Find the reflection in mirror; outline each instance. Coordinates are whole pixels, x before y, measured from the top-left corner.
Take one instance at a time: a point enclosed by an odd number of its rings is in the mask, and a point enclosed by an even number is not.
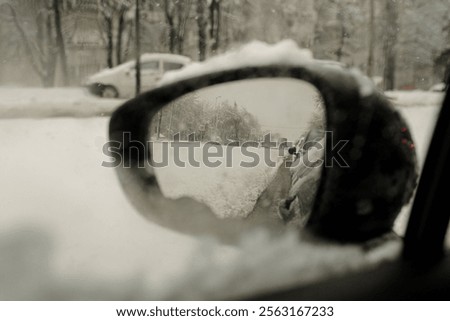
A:
[[[159,185],[165,197],[176,198],[187,196],[206,204],[219,218],[241,218],[256,219],[271,222],[275,220],[302,226],[310,213],[320,178],[325,137],[325,124],[324,107],[319,92],[310,84],[299,80],[280,78],[276,79],[256,79],[231,82],[201,89],[172,101],[153,117],[149,130],[152,152],[152,162]]]

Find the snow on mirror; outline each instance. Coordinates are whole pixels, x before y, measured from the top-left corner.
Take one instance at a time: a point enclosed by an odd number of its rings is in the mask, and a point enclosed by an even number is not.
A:
[[[152,162],[159,185],[165,197],[174,199],[184,196],[190,197],[205,204],[220,218],[249,218],[254,217],[287,222],[298,225],[303,225],[311,209],[320,177],[324,144],[325,115],[321,97],[318,91],[308,83],[297,80],[280,78],[276,79],[259,79],[236,81],[204,88],[178,98],[162,108],[153,118],[149,128],[149,136],[152,143]]]

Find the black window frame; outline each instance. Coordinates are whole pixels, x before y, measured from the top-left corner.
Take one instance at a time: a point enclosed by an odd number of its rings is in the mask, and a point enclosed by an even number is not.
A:
[[[450,175],[450,89],[447,90],[429,147],[411,212],[404,239],[404,248],[403,255],[405,259],[423,262],[432,262],[440,259],[444,253],[444,244],[449,222],[450,214],[450,209],[446,184]]]

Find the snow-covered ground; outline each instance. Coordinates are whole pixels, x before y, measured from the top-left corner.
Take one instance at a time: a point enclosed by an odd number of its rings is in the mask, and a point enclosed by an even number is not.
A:
[[[171,161],[167,167],[156,168],[155,172],[165,197],[176,198],[183,196],[189,196],[208,205],[218,217],[225,218],[247,217],[253,209],[258,198],[270,182],[284,158],[278,157],[279,149],[271,149],[270,161],[277,165],[271,167],[263,163],[264,155],[264,148],[248,148],[250,152],[255,153],[261,161],[259,165],[251,168],[239,166],[241,162],[250,163],[251,159],[244,156],[240,148],[232,147],[226,147],[222,145],[211,147],[213,153],[220,149],[223,156],[208,160],[220,162],[220,166],[214,167],[206,166],[203,157],[204,143],[199,148],[195,148],[193,157],[201,166],[193,166],[187,162],[187,148],[180,149],[180,159],[185,161],[185,167],[175,166]],[[156,154],[155,160],[160,161],[162,152],[162,143],[155,143],[152,151]],[[174,160],[173,149],[169,148],[168,160]]]
[[[6,119],[0,121],[0,144],[2,150],[0,178],[2,199],[0,206],[0,298],[26,298],[53,297],[61,291],[63,296],[84,298],[95,296],[98,290],[104,298],[114,298],[120,293],[121,298],[134,294],[123,288],[122,283],[140,283],[143,277],[155,278],[155,282],[170,279],[170,274],[184,271],[180,263],[189,259],[197,246],[197,241],[150,224],[137,214],[126,199],[120,187],[114,171],[100,166],[104,159],[100,149],[106,141],[108,117],[96,118],[84,118]],[[76,292],[66,292],[74,287]],[[106,285],[109,290],[102,290]]]
[[[1,183],[0,222],[0,299],[164,299],[168,298],[195,299],[233,298],[263,290],[279,288],[294,284],[307,283],[319,278],[371,265],[396,256],[400,248],[398,243],[392,242],[381,248],[364,253],[359,246],[328,244],[313,244],[299,240],[297,233],[291,231],[274,240],[263,229],[243,236],[235,247],[228,247],[209,239],[198,239],[178,234],[147,222],[131,207],[120,188],[114,170],[102,167],[102,147],[107,138],[108,117],[74,118],[65,117],[39,118],[39,106],[43,107],[45,117],[54,110],[46,106],[60,106],[54,101],[77,102],[60,105],[71,115],[86,116],[84,112],[78,115],[84,100],[93,102],[93,110],[111,110],[113,103],[86,96],[79,90],[48,90],[0,89],[2,112],[0,122],[0,145],[2,149],[0,179]],[[423,161],[442,95],[434,93],[417,93],[391,92],[391,96],[409,123],[415,139],[420,162]],[[396,226],[399,231],[403,228],[407,213],[406,209]],[[35,113],[39,119],[21,118],[21,113]],[[15,97],[23,97],[23,103],[7,104]]]
[[[78,88],[49,88],[45,89],[39,88],[27,88],[26,90],[18,87],[0,87],[0,118],[33,118],[56,117],[83,117],[108,116],[125,100],[115,99],[103,99],[89,94],[86,89]]]

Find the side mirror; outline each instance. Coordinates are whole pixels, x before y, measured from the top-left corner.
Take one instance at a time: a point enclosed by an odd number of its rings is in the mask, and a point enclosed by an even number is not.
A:
[[[370,80],[357,72],[324,62],[313,60],[289,65],[285,63],[236,68],[201,74],[177,81],[173,81],[128,101],[113,113],[109,130],[111,155],[118,155],[110,165],[116,168],[122,186],[129,199],[141,214],[160,225],[185,233],[216,236],[228,242],[256,226],[282,232],[291,214],[301,212],[309,205],[308,213],[301,225],[313,234],[342,241],[364,241],[390,231],[397,215],[412,195],[417,179],[415,150],[407,125],[382,94],[376,91]],[[291,184],[288,189],[297,191],[296,196],[286,194],[277,205],[260,208],[257,217],[234,217],[230,215],[221,216],[214,212],[212,205],[185,195],[167,195],[161,183],[169,187],[187,183],[182,174],[171,177],[168,184],[159,176],[153,157],[158,152],[151,143],[159,140],[162,146],[167,135],[174,128],[178,131],[192,125],[192,133],[207,135],[217,135],[216,118],[200,116],[200,112],[214,113],[215,97],[221,96],[214,88],[222,88],[222,93],[233,91],[231,85],[259,81],[287,81],[305,83],[316,90],[322,103],[326,133],[322,135],[324,143],[323,155],[317,156],[322,164],[315,187],[305,182],[296,187]],[[240,133],[249,137],[257,131],[257,125],[242,122],[242,115],[237,118]],[[230,134],[221,137],[238,141],[238,146],[243,135],[230,132],[232,121],[221,127]],[[268,108],[276,109],[290,98],[285,91],[279,98],[279,104],[266,104],[264,108],[266,114]],[[279,88],[274,86],[256,88],[252,93],[255,101],[265,92]],[[277,208],[276,219],[267,220],[261,213]],[[239,199],[233,198],[227,203],[232,212]],[[216,188],[209,191],[213,195],[223,197]],[[189,138],[178,136],[178,142],[190,142]],[[174,123],[174,111],[179,114],[178,123]],[[253,107],[250,118],[258,114],[257,109]],[[298,117],[298,110],[293,108],[292,118]],[[245,103],[236,102],[236,112]],[[256,198],[273,191],[265,189]],[[191,142],[198,141],[201,146],[202,139],[192,138]],[[292,179],[299,174],[291,171]],[[241,94],[246,88],[243,84],[241,88]],[[291,210],[292,205],[301,210]],[[192,116],[192,121],[187,121],[188,116]],[[192,113],[186,113],[190,107]],[[303,107],[299,102],[298,109]]]

